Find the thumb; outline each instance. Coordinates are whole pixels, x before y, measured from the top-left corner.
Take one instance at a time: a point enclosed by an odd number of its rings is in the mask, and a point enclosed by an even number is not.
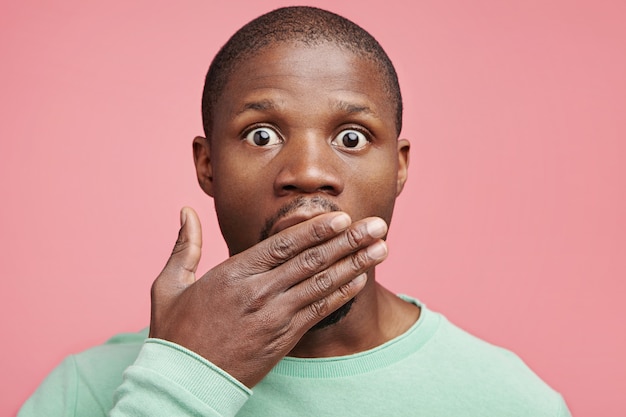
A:
[[[180,293],[187,287],[195,282],[195,274],[201,257],[202,239],[201,225],[197,214],[191,207],[182,207],[180,214],[180,219],[181,227],[178,234],[178,237],[171,254],[163,270],[154,284],[158,283],[170,292]]]

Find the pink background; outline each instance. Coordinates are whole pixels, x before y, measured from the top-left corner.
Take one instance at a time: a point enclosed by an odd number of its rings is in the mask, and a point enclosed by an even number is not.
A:
[[[414,295],[476,335],[515,351],[566,399],[574,415],[624,416],[626,383],[626,332],[623,309],[626,292],[626,74],[626,1],[401,1],[387,0],[354,2],[318,1],[312,3],[346,15],[372,32],[387,50],[398,69],[406,107],[403,135],[413,143],[409,183],[400,199],[389,240],[391,254],[378,276],[393,291]],[[258,2],[142,1],[89,4],[77,1],[3,1],[0,7],[0,193],[1,329],[2,335],[0,415],[11,415],[63,356],[102,342],[116,332],[137,330],[149,324],[149,286],[162,267],[175,240],[179,207],[190,204],[202,214],[205,233],[204,271],[227,255],[212,212],[212,203],[196,185],[191,155],[191,138],[201,133],[200,98],[204,74],[214,53],[240,25],[285,1]]]

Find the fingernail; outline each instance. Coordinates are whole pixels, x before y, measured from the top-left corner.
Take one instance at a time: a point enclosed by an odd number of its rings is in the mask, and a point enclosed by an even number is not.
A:
[[[185,225],[186,221],[186,216],[187,218],[186,211],[187,210],[182,209],[180,213],[180,223],[181,227]]]
[[[361,274],[353,279],[353,283],[359,285],[366,281],[367,279],[367,275],[367,274],[365,273]]]
[[[343,230],[348,227],[351,223],[351,219],[348,214],[343,213],[331,219],[330,225],[333,230],[337,232]]]
[[[367,248],[367,251],[368,255],[371,259],[378,260],[383,259],[386,257],[387,253],[387,247],[384,241],[379,241]]]
[[[387,230],[387,225],[383,220],[379,218],[375,218],[375,219],[368,221],[367,226],[366,224],[368,234],[373,237],[378,238],[384,236]]]

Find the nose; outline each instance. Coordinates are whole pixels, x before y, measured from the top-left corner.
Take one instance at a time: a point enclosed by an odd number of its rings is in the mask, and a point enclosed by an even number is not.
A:
[[[323,193],[335,196],[340,194],[344,187],[344,181],[339,170],[340,160],[328,141],[315,135],[304,135],[286,142],[277,157],[280,167],[274,182],[274,189],[277,195],[283,196],[295,193]]]

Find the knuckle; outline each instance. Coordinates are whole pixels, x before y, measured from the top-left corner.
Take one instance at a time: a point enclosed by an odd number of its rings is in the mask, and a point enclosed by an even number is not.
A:
[[[311,248],[303,253],[301,264],[302,271],[306,273],[311,273],[317,271],[323,263],[323,255],[320,249],[316,248]]]
[[[352,298],[352,292],[353,286],[351,282],[350,282],[343,285],[337,289],[337,294],[340,299],[346,301]]]
[[[355,253],[354,254],[350,256],[352,269],[356,272],[359,272],[365,269],[368,263],[369,258],[368,258],[367,254],[363,251]]]
[[[364,237],[363,233],[359,230],[355,228],[351,228],[346,231],[346,239],[350,248],[355,249],[356,249],[360,246],[364,239]]]
[[[315,320],[319,320],[327,316],[329,312],[329,306],[328,302],[325,297],[309,305],[309,310],[311,317]]]
[[[327,271],[324,271],[314,276],[312,288],[312,291],[319,295],[326,294],[332,287],[333,283],[332,279]]]
[[[330,230],[329,226],[323,223],[322,224],[316,223],[314,223],[311,227],[311,233],[310,233],[313,238],[315,242],[320,242],[326,239],[328,235]]]
[[[243,286],[240,290],[240,296],[242,300],[242,304],[246,313],[249,314],[257,313],[263,311],[267,305],[269,301],[269,294],[264,287],[259,287],[261,288],[256,287],[252,288],[248,286]],[[268,321],[271,318],[265,314],[261,316]]]
[[[184,251],[187,246],[187,242],[185,241],[179,236],[179,237],[175,243],[173,248],[172,251],[172,255],[174,255]]]
[[[189,243],[185,238],[184,234],[183,233],[183,228],[180,228],[178,232],[177,239],[173,247],[172,251],[172,255],[174,255],[185,250],[187,247]]]
[[[283,261],[292,257],[294,250],[295,245],[292,239],[286,236],[276,235],[272,240],[269,246],[269,256],[276,260]]]

